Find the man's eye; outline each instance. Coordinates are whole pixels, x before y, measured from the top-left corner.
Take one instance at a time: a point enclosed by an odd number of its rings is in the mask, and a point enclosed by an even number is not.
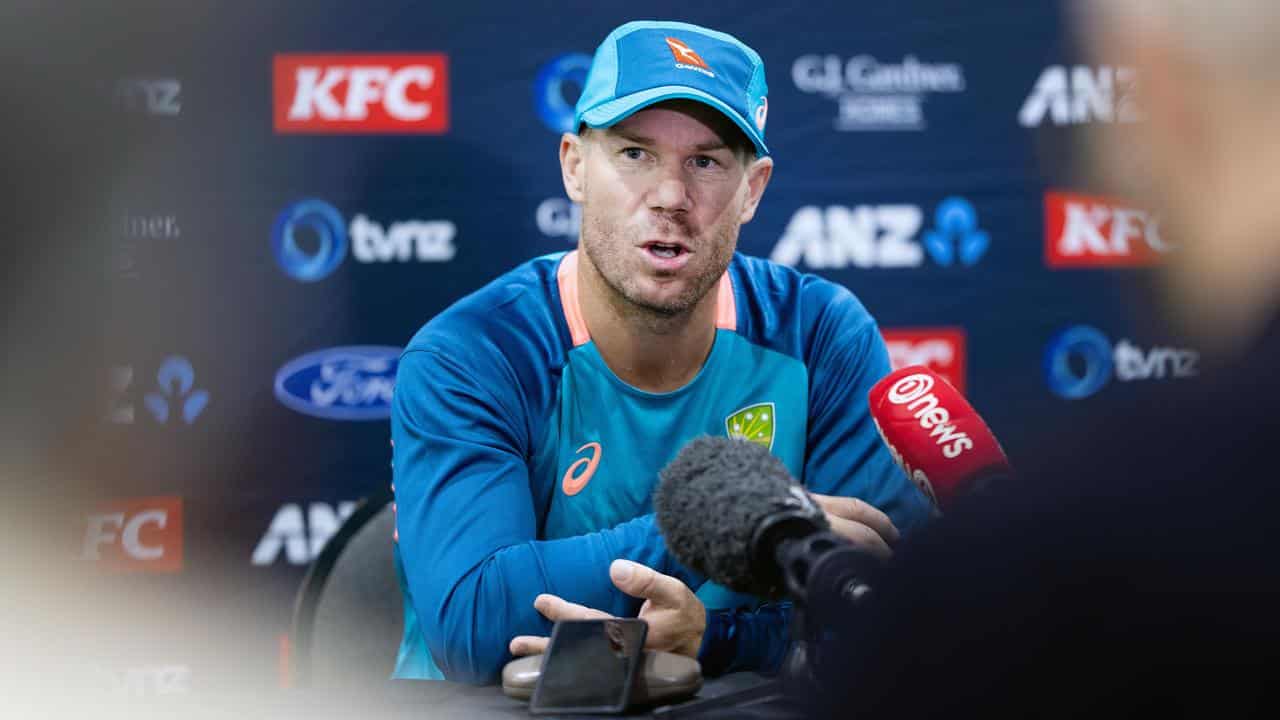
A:
[[[643,158],[644,154],[644,150],[639,148],[630,147],[625,149],[621,152],[627,159],[634,160],[639,160]]]
[[[714,167],[720,164],[714,159],[707,156],[696,156],[693,161],[695,166],[701,169],[706,169]]]

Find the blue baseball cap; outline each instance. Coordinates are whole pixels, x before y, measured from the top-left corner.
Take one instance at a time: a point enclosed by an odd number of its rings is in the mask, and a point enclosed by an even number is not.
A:
[[[754,50],[730,35],[688,23],[657,21],[632,21],[613,30],[597,48],[575,111],[574,128],[579,129],[584,123],[591,128],[609,127],[644,108],[661,101],[683,98],[702,102],[720,111],[738,126],[754,144],[758,157],[770,154],[763,139],[767,112],[767,87],[762,59]]]

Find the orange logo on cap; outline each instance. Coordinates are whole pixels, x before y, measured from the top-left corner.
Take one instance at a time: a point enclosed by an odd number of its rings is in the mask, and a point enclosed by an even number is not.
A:
[[[602,453],[601,445],[597,442],[589,442],[577,449],[577,454],[589,448],[593,451],[591,457],[584,457],[577,460],[568,467],[562,478],[562,488],[564,493],[569,496],[575,495],[585,488],[597,469]],[[578,469],[585,465],[585,467],[580,474],[575,475]]]
[[[674,38],[668,37],[665,40],[677,62],[702,68],[710,71],[710,69],[700,56],[683,42]]]

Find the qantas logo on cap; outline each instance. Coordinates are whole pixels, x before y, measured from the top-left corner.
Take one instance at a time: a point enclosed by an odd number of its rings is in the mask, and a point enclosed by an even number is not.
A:
[[[449,130],[448,78],[447,55],[437,54],[355,54],[331,55],[277,54],[273,61],[274,130],[278,133],[405,133],[440,134]]]
[[[675,59],[677,68],[693,70],[700,72],[710,77],[716,77],[705,62],[696,52],[683,42],[674,38],[668,37],[665,40]]]

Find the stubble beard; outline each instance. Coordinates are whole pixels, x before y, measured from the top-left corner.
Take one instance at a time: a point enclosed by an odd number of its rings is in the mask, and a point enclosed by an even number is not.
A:
[[[633,276],[640,268],[628,267],[627,254],[636,245],[633,238],[618,239],[625,232],[607,224],[584,208],[581,233],[581,246],[602,280],[610,296],[610,304],[625,319],[638,322],[652,331],[660,333],[687,317],[715,285],[728,266],[736,243],[737,227],[718,225],[710,229],[708,244],[695,246],[698,254],[711,254],[710,263],[677,296],[660,300],[647,298]]]

